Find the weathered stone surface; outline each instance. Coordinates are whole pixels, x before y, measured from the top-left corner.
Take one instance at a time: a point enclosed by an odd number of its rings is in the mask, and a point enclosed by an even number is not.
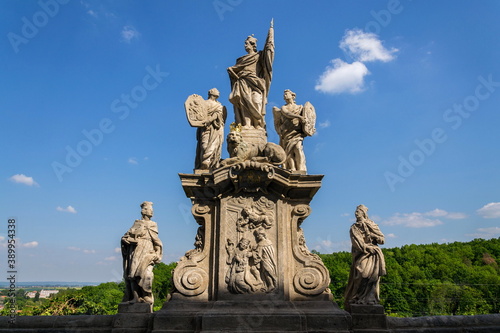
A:
[[[352,326],[358,330],[364,330],[366,329],[383,331],[388,328],[385,314],[384,309],[381,305],[369,305],[351,304]]]
[[[124,275],[124,279],[126,288],[123,302],[134,303],[148,303],[153,304],[154,300],[152,291],[153,273],[153,267],[156,263],[161,261],[163,245],[158,236],[158,228],[156,222],[152,221],[153,211],[152,202],[145,201],[141,205],[141,210],[142,220],[136,220],[132,226],[121,239],[121,247],[123,259]]]
[[[177,290],[173,295],[173,299],[190,299],[212,301],[220,300],[241,301],[265,299],[271,294],[273,299],[283,301],[308,300],[329,300],[332,296],[327,288],[330,280],[328,271],[319,257],[308,251],[300,225],[311,212],[309,203],[321,184],[322,176],[296,175],[270,164],[247,161],[242,163],[218,169],[211,173],[199,175],[180,175],[186,195],[193,201],[193,215],[200,226],[196,241],[198,245],[181,259],[172,276]]]
[[[272,69],[274,58],[274,35],[273,22],[271,22],[271,26],[268,32],[267,38],[262,51],[257,51],[257,39],[249,35],[244,44],[247,54],[237,59],[235,65],[228,68],[227,69],[231,83],[231,93],[228,100],[234,105],[235,121],[243,126],[244,130],[249,129],[265,129],[265,108],[272,78]]]
[[[188,97],[185,104],[186,115],[191,126],[197,128],[197,145],[195,163],[195,170],[208,170],[218,167],[220,161],[222,146],[224,138],[224,127],[227,115],[226,108],[217,100],[221,93],[215,88],[211,88],[208,93],[208,99],[204,101],[201,96],[195,94]]]
[[[315,132],[316,113],[314,108],[311,103],[307,102],[302,106],[295,103],[296,94],[289,90],[284,90],[284,97],[286,104],[280,108],[273,107],[274,123],[275,129],[280,138],[280,144],[283,148],[286,154],[286,159],[283,168],[296,172],[307,173],[306,160],[303,148],[303,139],[307,136],[312,136]]]
[[[379,285],[380,277],[386,274],[384,254],[377,244],[384,244],[384,236],[375,222],[369,219],[367,214],[368,208],[363,205],[359,205],[355,211],[356,221],[351,227],[350,232],[352,247],[352,262],[350,271],[348,284],[345,293],[345,309],[350,312],[350,307],[355,304],[362,305],[374,305],[379,304],[380,299],[379,292]]]

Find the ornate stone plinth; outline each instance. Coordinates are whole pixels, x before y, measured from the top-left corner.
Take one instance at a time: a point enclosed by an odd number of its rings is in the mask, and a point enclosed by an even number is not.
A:
[[[177,331],[183,327],[190,327],[185,330],[207,332],[225,330],[233,332],[240,330],[263,332],[294,331],[348,331],[350,326],[350,315],[338,308],[328,287],[330,280],[329,273],[319,257],[308,250],[301,225],[311,212],[309,204],[321,185],[322,175],[310,175],[294,174],[270,164],[247,161],[203,174],[180,174],[182,185],[193,205],[192,213],[199,226],[194,247],[180,260],[173,274],[175,289],[172,298],[154,318],[153,332]]]

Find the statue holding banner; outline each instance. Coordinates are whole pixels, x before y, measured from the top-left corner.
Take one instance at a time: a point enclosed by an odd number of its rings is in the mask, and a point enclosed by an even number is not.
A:
[[[242,125],[244,129],[265,129],[265,108],[272,78],[272,67],[274,59],[274,37],[273,20],[271,24],[263,50],[257,52],[257,39],[252,35],[247,38],[244,45],[247,54],[237,59],[235,65],[227,69],[231,83],[231,93],[228,100],[234,105],[235,118],[235,122]]]

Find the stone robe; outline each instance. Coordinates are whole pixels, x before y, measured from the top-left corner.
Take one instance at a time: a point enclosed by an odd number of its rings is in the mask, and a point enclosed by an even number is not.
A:
[[[348,284],[345,294],[345,306],[348,311],[350,308],[350,304],[360,304],[371,305],[378,304],[380,300],[379,295],[379,281],[381,276],[386,275],[385,261],[382,251],[376,244],[384,244],[384,236],[377,225],[372,221],[368,219],[364,219],[353,224],[350,230],[350,234],[352,245],[352,262]]]

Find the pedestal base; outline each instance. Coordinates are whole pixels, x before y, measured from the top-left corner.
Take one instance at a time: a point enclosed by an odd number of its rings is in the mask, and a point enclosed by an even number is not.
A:
[[[120,303],[118,306],[118,313],[152,313],[152,304],[148,303],[133,303],[123,302],[125,303]]]
[[[381,332],[388,332],[387,320],[385,315],[383,306],[379,305],[367,305],[351,304],[351,311],[353,328],[354,328],[353,332],[374,332],[372,333]]]
[[[152,330],[155,333],[166,333],[175,332],[179,333],[196,332],[214,333],[219,332],[258,332],[262,333],[295,332],[341,332],[346,333],[350,332],[351,322],[350,314],[340,309],[335,303],[326,301],[314,302],[308,301],[300,302],[271,301],[231,302],[227,301],[203,302],[191,302],[173,301],[166,303],[163,309],[155,314]]]

